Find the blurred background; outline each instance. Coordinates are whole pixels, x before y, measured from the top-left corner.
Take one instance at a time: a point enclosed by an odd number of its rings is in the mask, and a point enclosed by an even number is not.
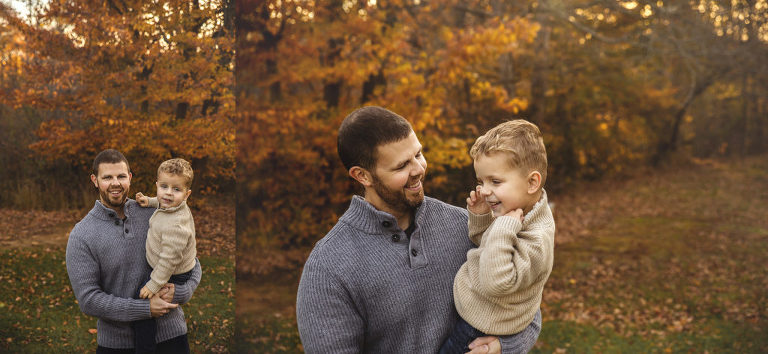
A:
[[[314,243],[332,227],[358,189],[348,178],[336,154],[336,131],[343,117],[362,105],[381,105],[409,119],[424,146],[428,167],[426,194],[460,206],[475,180],[467,150],[476,137],[502,121],[522,117],[541,127],[549,154],[549,176],[546,187],[555,206],[558,228],[554,270],[543,296],[544,327],[536,352],[678,352],[759,352],[768,350],[765,291],[768,281],[763,264],[768,228],[765,218],[768,174],[768,4],[765,0],[616,1],[382,0],[351,1],[240,0],[236,10],[237,181],[237,350],[244,352],[294,352],[302,350],[295,326],[295,292],[301,267]]]
[[[198,253],[205,274],[192,301],[185,308],[193,352],[228,351],[234,332],[234,193],[235,189],[234,4],[230,1],[36,1],[0,1],[0,213],[0,309],[4,314],[0,320],[0,352],[42,352],[52,348],[67,352],[93,351],[96,346],[96,319],[81,314],[71,291],[63,260],[68,232],[87,212],[99,196],[89,178],[94,156],[104,149],[115,148],[127,156],[133,175],[130,198],[138,191],[154,196],[157,166],[166,159],[179,156],[191,162],[195,175],[189,204],[196,220]]]

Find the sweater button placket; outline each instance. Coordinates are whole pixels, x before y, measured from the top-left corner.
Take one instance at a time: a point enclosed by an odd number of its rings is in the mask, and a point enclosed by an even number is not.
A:
[[[392,237],[392,241],[396,243],[400,241],[400,236],[397,234],[393,234]]]

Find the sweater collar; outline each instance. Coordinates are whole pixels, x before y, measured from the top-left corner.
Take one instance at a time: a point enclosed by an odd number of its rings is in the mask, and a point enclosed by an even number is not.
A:
[[[358,195],[354,195],[348,209],[342,216],[339,221],[347,224],[368,234],[395,233],[402,231],[398,225],[395,217],[388,213],[377,209],[362,197]],[[415,210],[413,223],[415,223],[417,230],[419,227],[419,221],[424,213],[425,205],[430,202],[429,198],[425,196],[423,201],[419,207]]]
[[[118,218],[117,213],[112,209],[104,205],[98,200],[96,200],[94,207],[90,210],[89,214],[101,220],[114,220]],[[137,208],[138,204],[132,199],[128,198],[123,206],[123,210],[126,217],[127,218],[134,216],[132,211]]]
[[[548,204],[546,191],[542,188],[542,194],[539,200],[534,205],[530,211],[525,215],[523,222],[524,227],[531,223],[535,220],[541,217],[545,212],[545,205]]]

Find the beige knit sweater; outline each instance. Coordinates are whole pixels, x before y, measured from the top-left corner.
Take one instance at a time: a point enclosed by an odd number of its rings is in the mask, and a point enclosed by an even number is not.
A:
[[[152,293],[157,293],[163,285],[167,283],[171,275],[185,273],[191,270],[196,264],[196,246],[194,220],[185,200],[177,207],[162,209],[158,208],[150,218],[146,242],[146,260],[153,269],[150,279],[146,285]],[[157,208],[159,204],[156,198],[149,198],[149,206]]]
[[[552,213],[547,202],[546,192],[542,190],[542,196],[521,223],[519,219],[508,216],[492,217],[491,213],[480,215],[469,213],[469,237],[478,247],[468,251],[466,261],[455,276],[454,285],[454,300],[459,315],[473,327],[489,335],[510,335],[522,331],[533,319],[541,304],[542,292],[553,266],[555,224]]]

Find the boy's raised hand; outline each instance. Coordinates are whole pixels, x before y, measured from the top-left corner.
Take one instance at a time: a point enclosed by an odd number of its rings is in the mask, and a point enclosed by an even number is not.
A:
[[[490,206],[486,202],[484,197],[480,192],[481,186],[478,185],[474,191],[471,191],[467,201],[468,210],[474,214],[479,215],[486,214],[490,212]]]
[[[140,206],[143,207],[147,207],[149,204],[149,199],[148,197],[143,195],[141,192],[137,192],[135,198],[135,199]]]

